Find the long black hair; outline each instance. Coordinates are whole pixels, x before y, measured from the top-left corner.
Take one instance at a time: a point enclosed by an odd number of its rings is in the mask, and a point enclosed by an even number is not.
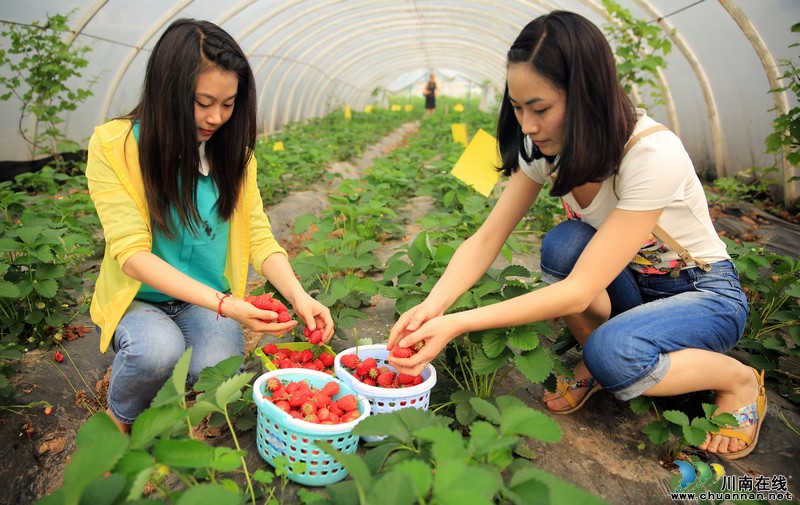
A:
[[[564,11],[555,11],[531,21],[521,32],[508,51],[507,64],[528,63],[533,71],[549,81],[552,86],[565,92],[566,98],[563,150],[556,164],[557,175],[550,193],[554,196],[562,196],[583,183],[603,181],[615,174],[621,161],[623,148],[634,128],[636,121],[635,110],[617,78],[615,61],[609,44],[597,26],[578,14]],[[524,135],[514,113],[506,85],[498,120],[497,134],[502,161],[501,171],[507,176],[519,169],[519,157],[528,162],[544,156],[534,144],[530,153],[525,147]]]
[[[235,73],[238,78],[237,94],[231,118],[220,127],[206,143],[205,152],[211,169],[209,174],[219,191],[217,207],[220,218],[226,220],[233,215],[239,193],[242,189],[248,162],[253,154],[256,137],[256,101],[255,82],[251,68],[241,48],[229,34],[211,22],[180,18],[170,25],[157,42],[148,61],[140,101],[128,117],[139,122],[139,158],[152,224],[172,238],[177,224],[170,221],[170,209],[174,209],[181,225],[197,230],[201,223],[197,209],[196,190],[200,175],[198,169],[200,161],[194,110],[195,90],[198,76],[206,70],[214,68]]]

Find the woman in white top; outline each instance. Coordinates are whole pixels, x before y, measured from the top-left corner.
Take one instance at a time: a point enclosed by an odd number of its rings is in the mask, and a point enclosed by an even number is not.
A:
[[[720,412],[733,412],[740,425],[710,434],[700,448],[736,459],[752,452],[767,408],[762,374],[726,355],[740,339],[747,319],[747,302],[734,267],[711,222],[703,189],[680,139],[633,106],[617,80],[613,53],[599,28],[575,13],[556,11],[528,23],[508,51],[507,84],[498,119],[498,140],[508,184],[483,226],[459,248],[445,272],[424,302],[403,314],[390,332],[389,346],[407,347],[423,340],[426,346],[411,358],[390,360],[401,372],[417,374],[453,339],[463,333],[562,318],[583,348],[583,360],[574,368],[574,378],[558,377],[558,391],[544,394],[543,403],[550,412],[561,414],[574,412],[601,386],[623,401],[640,395],[663,396],[714,389]],[[569,219],[548,232],[542,244],[541,269],[548,286],[500,303],[445,315],[446,310],[487,271],[507,239],[547,183],[551,195],[563,198]]]

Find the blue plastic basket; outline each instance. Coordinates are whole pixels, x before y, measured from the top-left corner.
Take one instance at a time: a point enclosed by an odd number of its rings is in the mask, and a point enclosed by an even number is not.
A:
[[[325,373],[304,369],[290,368],[267,372],[256,379],[253,388],[253,398],[258,410],[256,439],[259,455],[272,466],[276,457],[285,456],[287,465],[287,477],[297,483],[310,486],[323,486],[337,482],[347,477],[348,473],[341,463],[315,445],[319,441],[326,441],[339,451],[348,454],[355,453],[359,440],[357,436],[352,435],[353,428],[363,419],[370,415],[370,405],[367,399],[363,397],[342,381]],[[266,381],[272,378],[277,378],[283,381],[307,381],[311,387],[320,389],[328,382],[335,381],[340,385],[340,392],[332,398],[337,399],[353,393],[358,399],[361,416],[355,420],[346,423],[330,425],[312,423],[293,418],[270,401],[264,398]],[[305,463],[305,471],[297,467],[295,463]]]

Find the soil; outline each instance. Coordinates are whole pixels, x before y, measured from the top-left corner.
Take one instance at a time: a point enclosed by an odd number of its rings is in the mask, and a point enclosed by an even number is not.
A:
[[[88,327],[89,333],[64,343],[67,358],[60,364],[52,360],[52,352],[34,351],[26,354],[12,380],[21,396],[16,403],[32,407],[0,412],[0,482],[6,482],[0,505],[31,504],[62,484],[65,467],[72,453],[77,430],[93,413],[104,409],[107,375],[114,352],[99,353],[99,338],[87,316],[82,316],[75,325]],[[589,399],[585,407],[571,415],[553,416],[564,433],[560,443],[542,443],[532,440],[527,445],[538,454],[533,464],[615,504],[672,504],[668,482],[676,472],[669,461],[660,464],[661,449],[651,445],[641,430],[653,417],[634,414],[626,402],[619,401],[602,390]],[[727,475],[782,476],[788,478],[788,489],[796,498],[800,493],[800,408],[768,389],[769,408],[756,449],[746,458],[734,461],[690,449],[686,453],[701,455],[705,462],[722,464]],[[734,209],[715,209],[715,224],[729,236],[749,233],[794,257],[800,249],[800,227],[745,204]],[[329,187],[323,184],[293,194],[267,210],[277,238],[292,255],[301,250],[304,237],[292,233],[292,223],[300,215],[325,209]],[[418,126],[409,122],[372,147],[356,162],[336,163],[329,168],[345,178],[355,177],[375,159],[402,145]],[[376,296],[373,305],[362,310],[366,317],[355,326],[359,337],[368,337],[382,343],[395,319],[393,302]],[[498,394],[515,394],[535,409],[545,412],[539,401],[543,388],[512,372],[499,387]],[[413,223],[430,209],[431,201],[418,197],[399,210]],[[258,455],[254,435],[239,437],[248,453],[249,471],[268,466]],[[226,434],[207,430],[203,435],[218,445],[233,446]],[[275,339],[246,333],[247,350]],[[402,242],[386,243],[377,253],[385,261]],[[282,503],[298,503],[295,494],[299,486],[289,485]],[[336,339],[331,345],[337,351],[353,346],[353,341]],[[261,370],[259,362],[249,361],[246,369],[259,374]],[[404,240],[411,240],[418,231],[412,223]],[[576,362],[579,356],[571,351],[564,356],[567,362]],[[527,268],[539,268],[535,258],[526,258]],[[46,416],[43,403],[48,402],[54,410]],[[251,271],[252,286],[259,284],[258,277]],[[435,390],[431,402],[438,401]]]

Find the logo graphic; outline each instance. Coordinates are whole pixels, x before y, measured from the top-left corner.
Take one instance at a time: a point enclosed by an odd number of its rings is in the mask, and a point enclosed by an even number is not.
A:
[[[706,483],[715,481],[721,478],[726,474],[723,466],[717,463],[709,465],[701,461],[691,463],[676,459],[673,463],[677,466],[681,474],[681,480],[678,489],[685,489],[689,486],[696,483],[701,486]],[[716,477],[710,480],[712,476]]]

